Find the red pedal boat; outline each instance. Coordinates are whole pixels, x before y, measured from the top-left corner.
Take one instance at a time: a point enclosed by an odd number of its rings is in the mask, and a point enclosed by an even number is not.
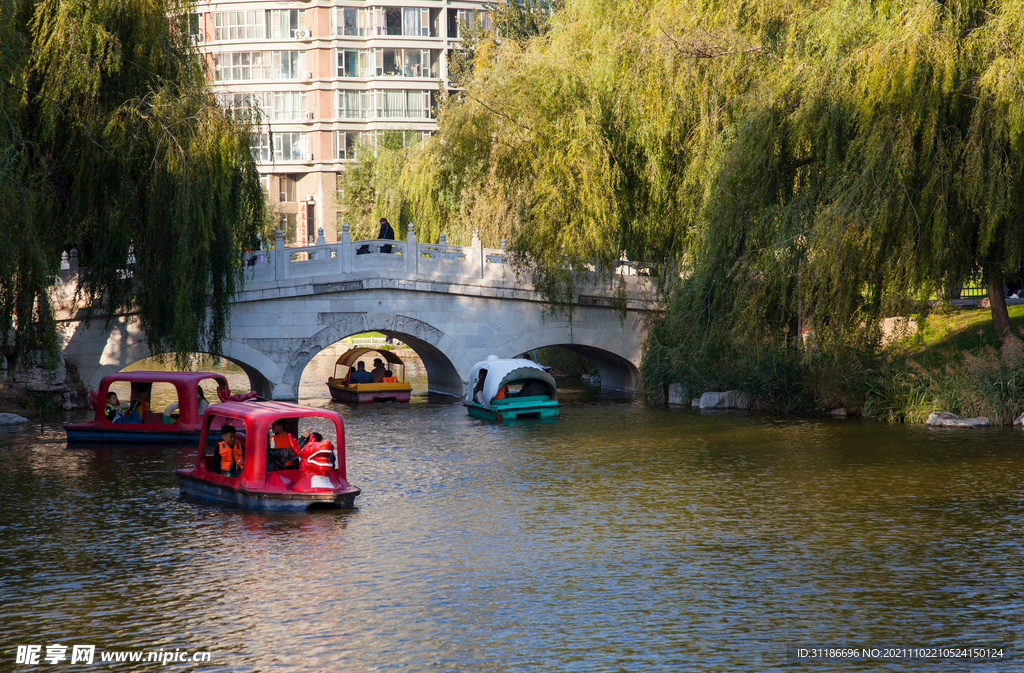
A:
[[[94,420],[82,423],[68,423],[64,425],[69,443],[136,444],[187,444],[196,441],[201,433],[203,412],[209,404],[200,394],[200,383],[213,382],[220,400],[251,398],[256,397],[255,393],[231,396],[227,380],[222,374],[207,372],[130,371],[111,374],[102,378],[98,390],[90,391],[90,404],[95,413]],[[112,387],[128,390],[128,399],[119,400],[123,406],[117,407],[124,418],[111,422],[106,415],[107,399]],[[160,410],[149,408],[160,397],[173,400],[172,404]],[[130,414],[134,410],[137,416]]]
[[[199,499],[261,510],[299,510],[332,507],[351,507],[360,490],[346,482],[344,423],[336,412],[280,402],[230,402],[212,405],[205,414],[204,427],[194,468],[176,470],[181,493]],[[237,476],[223,473],[219,446],[208,446],[220,439],[220,423],[236,428],[238,439],[244,443],[244,461]],[[272,442],[274,451],[281,451],[280,438],[285,438],[298,464],[281,469],[281,454],[267,455]],[[302,431],[311,439],[301,445],[299,438]],[[320,433],[320,439],[315,439],[313,432]],[[215,418],[221,422],[214,426]]]

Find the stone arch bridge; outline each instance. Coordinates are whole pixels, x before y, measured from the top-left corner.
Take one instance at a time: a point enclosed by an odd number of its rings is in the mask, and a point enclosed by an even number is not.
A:
[[[593,281],[572,298],[572,317],[554,311],[532,285],[517,278],[500,249],[484,249],[475,235],[470,246],[416,242],[413,226],[406,241],[351,241],[346,224],[339,243],[323,243],[303,248],[285,248],[279,231],[274,249],[250,253],[246,261],[246,285],[234,302],[223,355],[246,371],[253,389],[266,398],[295,401],[303,370],[316,353],[349,335],[372,330],[406,342],[423,360],[431,392],[462,396],[471,366],[491,354],[509,358],[545,346],[562,346],[587,358],[599,371],[603,388],[635,391],[644,336],[643,313],[651,308],[645,278],[626,262],[611,280]],[[139,325],[129,316],[119,316],[108,330],[103,317],[94,317],[89,325],[82,321],[83,307],[72,302],[78,263],[72,253],[61,272],[63,283],[56,288],[64,354],[89,388],[96,388],[102,377],[152,355]]]

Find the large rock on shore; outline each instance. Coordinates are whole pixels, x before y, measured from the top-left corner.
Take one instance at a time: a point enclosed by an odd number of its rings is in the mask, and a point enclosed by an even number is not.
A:
[[[0,413],[0,427],[18,426],[19,425],[26,424],[30,421],[25,417],[11,413]]]
[[[990,425],[989,419],[985,417],[964,418],[948,412],[932,412],[924,424],[934,427],[950,427],[957,428],[986,427]]]
[[[32,366],[16,370],[12,373],[15,385],[32,392],[62,392],[68,389],[66,381],[67,371],[63,356],[61,356],[55,369],[50,370],[41,366],[38,358],[31,362]]]
[[[749,409],[750,404],[749,399],[746,395],[742,394],[735,390],[721,392],[706,392],[701,395],[699,404],[699,408],[703,410],[712,409]]]

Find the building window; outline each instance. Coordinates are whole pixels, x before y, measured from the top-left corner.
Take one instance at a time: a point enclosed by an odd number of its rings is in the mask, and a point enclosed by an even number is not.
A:
[[[465,36],[462,33],[462,25],[472,30],[481,30],[489,32],[492,27],[492,21],[489,13],[485,11],[465,9],[448,9],[448,38],[460,38]]]
[[[270,134],[265,132],[252,133],[251,140],[251,147],[254,159],[258,162],[267,163],[271,161]]]
[[[338,105],[336,118],[351,119],[368,118],[370,109],[370,101],[371,93],[364,91],[338,91]]]
[[[266,58],[269,53],[256,51],[258,52],[243,52],[214,54],[214,81],[235,81],[266,80],[270,78],[270,68]]]
[[[423,8],[402,8],[402,35],[409,36],[430,37],[430,24],[429,9]]]
[[[306,53],[303,49],[302,51],[272,51],[273,80],[295,80],[304,78],[304,74],[306,69]]]
[[[343,36],[359,36],[359,10],[353,7],[335,8],[335,17],[336,35]]]
[[[225,40],[240,40],[263,39],[265,35],[264,19],[263,12],[251,11],[214,12],[214,40],[218,41]]]
[[[205,38],[203,28],[203,15],[200,13],[189,13],[187,16],[187,27],[186,25],[187,34],[196,42],[200,43],[205,41]]]
[[[273,153],[275,161],[300,161],[309,159],[307,132],[274,132],[274,142]]]
[[[374,76],[374,51],[366,49],[338,49],[336,54],[337,60],[337,77],[355,77],[368,78]]]
[[[337,101],[336,118],[343,119],[431,119],[435,117],[433,111],[435,106],[433,91],[415,90],[375,90],[373,91],[337,91]]]
[[[297,177],[294,173],[287,175],[281,175],[279,179],[280,190],[279,197],[280,202],[288,203],[297,201]]]
[[[260,93],[218,93],[216,96],[218,103],[226,112],[231,118],[244,118],[256,111],[262,115],[265,107],[264,94]]]
[[[273,92],[273,109],[272,118],[276,121],[297,121],[306,119],[307,105],[307,98],[305,92]]]
[[[305,18],[305,10],[272,10],[270,13],[270,34],[272,39],[293,39],[297,37],[299,31],[304,28]]]
[[[375,52],[376,76],[397,76],[421,78],[436,77],[439,54],[439,50],[435,50],[432,55],[432,50],[395,48],[377,48]]]
[[[336,131],[334,137],[335,157],[340,160],[357,160],[359,141],[360,143],[361,132],[353,131]]]
[[[406,118],[415,119],[427,119],[432,117],[430,101],[430,92],[417,90],[388,90],[375,92],[376,110],[376,117],[386,119]]]

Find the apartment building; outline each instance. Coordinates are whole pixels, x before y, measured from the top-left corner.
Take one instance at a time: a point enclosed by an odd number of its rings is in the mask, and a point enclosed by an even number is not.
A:
[[[436,129],[435,115],[439,86],[448,87],[447,53],[459,43],[460,26],[490,23],[483,2],[456,0],[423,0],[410,5],[384,2],[230,0],[218,2],[199,2],[189,25],[209,61],[213,87],[223,107],[236,110],[259,106],[263,122],[252,143],[271,211],[277,213],[289,244],[305,244],[314,241],[321,226],[329,243],[336,240],[342,214],[336,200],[338,176],[365,151],[371,151],[381,131],[402,130],[406,143],[416,142]]]

